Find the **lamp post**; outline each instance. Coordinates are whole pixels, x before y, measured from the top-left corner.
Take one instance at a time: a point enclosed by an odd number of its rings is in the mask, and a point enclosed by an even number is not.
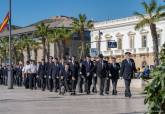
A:
[[[9,0],[9,61],[8,74],[8,89],[13,89],[13,80],[12,71],[11,64],[12,66],[11,62],[12,64],[11,59],[11,0]]]
[[[100,50],[101,46],[101,37],[103,34],[99,29],[99,33],[98,46],[98,54],[101,54],[101,48]]]

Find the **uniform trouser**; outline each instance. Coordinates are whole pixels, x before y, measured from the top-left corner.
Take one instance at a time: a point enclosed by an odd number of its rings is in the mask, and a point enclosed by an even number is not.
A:
[[[3,82],[3,78],[4,77],[0,76],[0,83],[2,86]]]
[[[78,89],[81,94],[83,91],[83,84],[85,83],[85,79],[81,74],[78,78]]]
[[[36,90],[37,86],[37,74],[35,73],[31,74],[33,75],[33,86]]]
[[[97,77],[94,77],[93,75],[92,80],[92,92],[97,92],[97,86],[96,88],[97,81]]]
[[[59,87],[59,79],[55,77],[53,79],[54,91],[58,92],[57,91],[57,90]]]
[[[117,92],[117,88],[116,90],[117,86],[118,79],[114,79],[116,78],[112,79],[110,80],[112,80],[113,92]]]
[[[98,77],[99,87],[99,91],[100,95],[102,95],[104,91],[104,86],[105,88],[104,84],[105,86],[105,78],[103,77]]]
[[[68,79],[64,79],[64,85],[67,92],[70,92],[71,90],[70,84],[70,80]]]
[[[41,88],[41,78],[38,76],[37,75],[36,82],[37,88]]]
[[[76,92],[77,80],[77,79],[73,80],[72,80],[71,84],[72,88],[72,92],[75,93]]]
[[[30,77],[29,73],[28,75],[24,77],[24,85],[27,90],[29,87],[29,75]]]
[[[41,89],[44,91],[46,87],[46,79],[43,75],[40,79],[41,81]]]
[[[8,76],[6,75],[4,76],[3,77],[3,84],[6,85],[7,85]]]
[[[53,91],[53,80],[54,79],[50,78],[48,80],[48,85],[49,91]]]
[[[105,93],[109,93],[110,85],[110,78],[108,77],[105,78],[105,82],[104,85],[105,83],[104,87],[104,91]]]
[[[85,77],[85,88],[87,93],[91,92],[90,91],[90,88],[92,84],[92,76],[90,75],[89,77]]]
[[[33,89],[33,76],[34,75],[30,74],[29,79],[29,88],[32,89]]]
[[[131,79],[124,79],[125,83],[125,96],[127,97],[131,97],[131,93],[130,89]]]
[[[16,76],[16,82],[17,86],[21,87],[22,85],[22,76]]]

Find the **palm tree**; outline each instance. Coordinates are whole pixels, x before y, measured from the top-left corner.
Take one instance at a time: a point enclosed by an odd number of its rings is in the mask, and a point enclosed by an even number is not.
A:
[[[69,41],[71,39],[72,35],[72,31],[68,29],[63,26],[64,27],[59,28],[59,36],[60,40],[61,54],[61,58],[65,56],[66,52],[65,49],[66,51],[66,45],[67,41]],[[69,52],[68,51],[68,53],[69,53]]]
[[[49,42],[54,44],[54,57],[58,57],[58,59],[61,55],[60,54],[60,50],[59,37],[60,37],[59,33],[59,29],[55,28],[56,29],[51,30],[49,34],[48,41]]]
[[[73,21],[72,26],[73,26],[73,30],[79,34],[81,41],[81,51],[80,58],[84,57],[85,55],[85,39],[84,35],[85,33],[85,29],[89,29],[93,28],[93,24],[91,20],[88,21],[86,15],[84,14],[79,14],[79,18],[75,18]]]
[[[159,65],[159,55],[158,40],[156,26],[156,22],[158,22],[161,18],[165,16],[165,12],[161,12],[165,9],[165,5],[161,5],[159,6],[156,1],[157,0],[152,0],[148,5],[146,2],[142,2],[142,5],[144,9],[146,14],[145,14],[140,13],[138,12],[133,13],[140,18],[140,21],[136,24],[135,28],[136,30],[148,25],[150,27],[153,43],[154,57],[154,61],[156,66]]]
[[[33,43],[32,41],[31,47],[34,51],[34,55],[35,61],[37,61],[38,51],[38,49],[41,49],[40,42],[38,42],[34,40],[33,39]]]
[[[6,37],[2,38],[0,40],[0,52],[2,56],[3,61],[2,59],[2,61],[6,63],[8,51],[8,38]]]
[[[37,28],[36,35],[39,37],[41,37],[41,39],[43,47],[43,58],[45,59],[47,51],[46,46],[46,42],[48,45],[47,41],[47,37],[49,32],[49,25],[45,25],[43,22],[35,27]],[[47,60],[48,58],[48,53],[47,55]],[[48,46],[47,45],[47,47],[48,47]]]

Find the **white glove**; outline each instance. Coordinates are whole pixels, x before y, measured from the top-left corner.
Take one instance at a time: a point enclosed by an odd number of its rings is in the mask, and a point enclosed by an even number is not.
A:
[[[49,76],[49,79],[51,79],[51,76]]]
[[[88,72],[87,75],[88,76],[91,74]]]
[[[83,72],[80,72],[80,76],[82,73]]]
[[[94,74],[94,78],[95,77],[98,75]]]
[[[48,77],[46,76],[45,74],[44,78]]]

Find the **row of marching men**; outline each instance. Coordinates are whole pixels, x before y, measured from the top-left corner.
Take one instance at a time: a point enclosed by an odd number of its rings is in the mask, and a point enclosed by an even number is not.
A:
[[[117,63],[115,57],[104,59],[104,58],[102,54],[99,55],[97,60],[93,59],[92,60],[90,56],[88,56],[83,60],[77,61],[75,57],[69,58],[71,59],[66,59],[65,57],[60,60],[58,60],[58,58],[49,57],[49,61],[47,62],[43,59],[37,64],[33,61],[27,61],[25,66],[20,65],[16,65],[16,66],[13,71],[14,79],[14,84],[20,86],[24,85],[26,89],[40,89],[43,91],[48,90],[51,92],[68,92],[72,94],[70,95],[75,95],[77,89],[77,92],[81,93],[86,92],[86,94],[90,94],[91,92],[96,93],[98,92],[100,95],[109,94],[110,86],[110,79],[112,82],[112,93],[113,95],[117,95],[117,83],[120,76],[124,78],[125,84],[125,96],[127,97],[131,97],[130,85],[133,75],[136,71],[136,67],[133,59],[131,59],[131,53],[127,52],[126,54],[125,52],[125,59],[123,60],[121,64]],[[7,78],[2,77],[1,73],[1,69],[0,71],[0,83],[6,85],[7,83]],[[7,77],[7,70],[5,74],[4,69],[3,74]],[[2,82],[1,80],[1,76],[2,78]]]
[[[76,94],[76,90],[80,93],[86,92],[86,94],[90,94],[91,92],[96,93],[99,91],[100,96],[101,95],[105,94],[109,94],[110,86],[110,78],[112,81],[113,89],[112,94],[115,95],[117,94],[117,88],[116,90],[117,85],[117,81],[119,78],[119,73],[120,67],[119,63],[116,62],[116,58],[114,57],[111,58],[111,62],[108,61],[110,60],[103,60],[103,55],[99,55],[99,60],[91,60],[91,56],[85,56],[87,57],[83,60],[77,61],[75,57],[69,58],[71,59],[66,59],[65,57],[60,60],[58,60],[58,58],[49,57],[49,62],[45,62],[44,58],[41,61],[37,66],[32,60],[30,64],[29,60],[23,68],[22,71],[24,79],[24,82],[25,88],[34,89],[41,88],[42,91],[45,91],[47,88],[51,93],[52,91],[56,92],[60,92],[61,94],[61,87],[64,87],[65,91],[66,92],[70,92],[72,96]]]

